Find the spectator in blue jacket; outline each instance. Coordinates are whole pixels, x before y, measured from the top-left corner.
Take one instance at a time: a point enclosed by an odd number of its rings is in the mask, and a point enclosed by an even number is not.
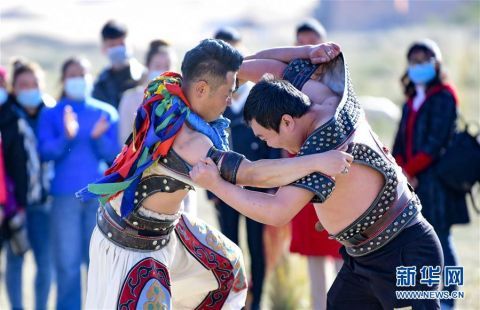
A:
[[[65,61],[62,67],[61,76],[63,90],[57,105],[42,112],[39,123],[39,148],[42,161],[54,161],[54,176],[51,183],[52,206],[51,225],[55,269],[57,273],[57,309],[81,309],[81,262],[88,264],[88,253],[90,237],[96,222],[97,201],[82,202],[76,199],[74,194],[83,186],[101,177],[107,162],[111,162],[119,151],[118,138],[118,115],[114,107],[106,103],[94,99],[89,96],[91,89],[91,78],[88,72],[88,63],[85,59],[72,58]]]

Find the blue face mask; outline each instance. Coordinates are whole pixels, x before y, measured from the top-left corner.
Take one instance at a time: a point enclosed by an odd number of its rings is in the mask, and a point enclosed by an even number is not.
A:
[[[42,102],[42,95],[39,89],[29,89],[27,90],[20,90],[16,98],[18,102],[23,106],[29,108],[34,108],[39,106]]]
[[[126,63],[130,57],[130,54],[125,45],[120,45],[108,49],[107,52],[111,65],[114,66],[122,65]]]
[[[8,97],[8,93],[5,88],[0,88],[0,106],[2,105],[7,101]]]
[[[64,85],[64,89],[66,96],[72,99],[78,100],[82,100],[89,96],[91,91],[91,84],[89,80],[86,79],[88,78],[82,77],[75,77],[71,78],[67,78],[65,81]]]
[[[424,63],[415,65],[410,65],[408,68],[408,76],[411,81],[416,84],[425,84],[431,81],[436,75],[435,63],[431,62],[426,62],[428,63]]]

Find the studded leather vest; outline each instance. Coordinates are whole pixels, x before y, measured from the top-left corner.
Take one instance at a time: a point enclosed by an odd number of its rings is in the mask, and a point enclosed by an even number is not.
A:
[[[110,240],[119,246],[138,251],[154,251],[159,250],[167,245],[170,239],[170,233],[174,228],[180,216],[180,212],[174,215],[159,215],[142,207],[142,202],[148,197],[159,192],[173,193],[179,190],[183,190],[187,191],[195,188],[188,181],[188,173],[191,168],[172,148],[166,156],[161,158],[156,165],[149,168],[151,170],[146,170],[143,177],[136,188],[134,202],[134,211],[124,218],[120,218],[119,211],[122,197],[120,196],[103,206],[99,208],[97,216],[97,224],[101,232]]]
[[[365,118],[359,102],[355,95],[344,58],[342,54],[324,68],[324,74],[319,80],[342,97],[333,117],[309,135],[296,156],[301,156],[333,150],[345,145],[349,145],[350,151],[354,158],[354,163],[365,165],[379,172],[385,180],[384,185],[371,205],[360,217],[342,231],[331,237],[345,245],[349,254],[353,256],[365,255],[379,248],[385,244],[411,221],[419,211],[420,206],[408,187],[406,179],[387,148],[383,146],[371,129]],[[322,203],[327,200],[335,189],[335,181],[329,176],[316,172],[299,179],[291,185],[309,190],[315,194],[313,203]],[[284,72],[284,78],[292,83],[296,88],[301,89],[318,67],[305,60],[298,59],[291,62]],[[404,205],[397,207],[400,197],[403,204],[404,195],[413,195],[404,201]]]
[[[149,175],[144,176],[139,183],[135,192],[134,205],[134,211],[129,214],[124,220],[130,224],[139,223],[151,223],[150,227],[139,227],[139,229],[151,229],[158,227],[159,221],[155,219],[144,217],[138,211],[145,199],[154,194],[159,192],[172,193],[181,190],[189,191],[190,190],[194,190],[194,187],[186,182],[179,179],[189,179],[189,171],[192,167],[187,163],[172,149],[171,149],[166,156],[159,159],[158,164],[159,166],[167,168],[170,173],[164,175],[160,175],[155,172]],[[166,220],[165,225],[169,226],[172,224],[167,222]],[[135,227],[140,226],[136,224]]]

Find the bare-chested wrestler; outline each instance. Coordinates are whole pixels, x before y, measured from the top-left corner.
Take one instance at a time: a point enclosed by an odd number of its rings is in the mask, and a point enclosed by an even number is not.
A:
[[[429,286],[419,283],[421,267],[426,266],[442,267],[443,261],[439,241],[431,226],[420,214],[421,205],[389,151],[380,142],[371,129],[355,96],[344,59],[337,44],[329,43],[324,45],[273,49],[264,51],[246,59],[239,73],[240,78],[258,81],[265,71],[285,80],[267,78],[261,79],[251,91],[244,108],[244,116],[257,136],[266,141],[269,146],[282,148],[301,157],[347,146],[354,157],[353,166],[345,168],[345,174],[335,178],[316,172],[301,178],[287,186],[281,187],[275,195],[248,191],[225,181],[219,176],[217,166],[209,159],[196,165],[191,172],[192,179],[240,212],[257,221],[272,225],[283,225],[291,220],[307,202],[312,201],[321,224],[331,236],[344,245],[341,250],[344,264],[328,294],[327,309],[439,309],[438,300],[407,300],[397,299],[395,290],[413,290],[432,291],[438,289],[438,285]],[[397,287],[396,268],[402,266],[416,267],[416,286]]]

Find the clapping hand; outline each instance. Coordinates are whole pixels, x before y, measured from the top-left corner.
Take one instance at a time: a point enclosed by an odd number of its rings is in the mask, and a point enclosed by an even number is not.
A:
[[[107,115],[102,114],[95,124],[94,127],[91,132],[91,136],[93,139],[97,139],[98,138],[106,132],[110,126],[110,124],[106,116]]]
[[[70,105],[66,105],[64,109],[63,117],[65,129],[68,139],[72,139],[76,136],[78,132],[79,126],[76,113],[75,113]]]

